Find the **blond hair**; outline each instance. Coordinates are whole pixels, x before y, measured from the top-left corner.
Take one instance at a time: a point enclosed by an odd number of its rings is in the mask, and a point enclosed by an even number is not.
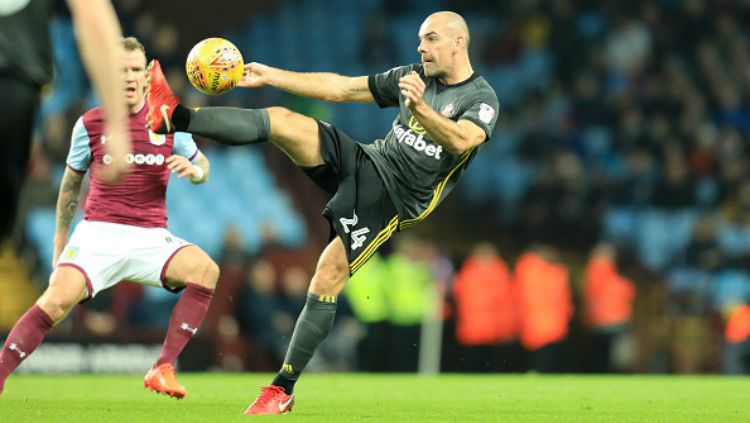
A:
[[[145,54],[145,48],[141,42],[137,38],[133,36],[129,36],[121,39],[121,44],[125,51],[129,51],[140,50]]]

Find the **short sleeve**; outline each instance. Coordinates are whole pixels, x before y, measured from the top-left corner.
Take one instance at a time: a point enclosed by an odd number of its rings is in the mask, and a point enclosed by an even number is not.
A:
[[[188,158],[191,162],[197,157],[198,153],[198,149],[196,144],[191,134],[183,132],[176,132],[174,135],[173,154],[179,155]]]
[[[499,107],[499,103],[494,93],[488,92],[483,92],[472,100],[468,107],[464,111],[456,120],[468,120],[474,123],[484,130],[486,136],[486,140],[489,140],[495,125],[498,117],[497,112]]]
[[[83,119],[81,116],[75,124],[72,132],[70,148],[66,161],[67,166],[76,172],[81,173],[85,173],[89,168],[91,161],[91,157],[90,138],[86,129],[83,123]]]
[[[393,68],[385,72],[375,74],[368,77],[368,86],[373,96],[377,103],[381,108],[390,107],[395,107],[399,105],[400,90],[398,84],[400,78],[406,75],[414,69],[414,65],[407,65]]]

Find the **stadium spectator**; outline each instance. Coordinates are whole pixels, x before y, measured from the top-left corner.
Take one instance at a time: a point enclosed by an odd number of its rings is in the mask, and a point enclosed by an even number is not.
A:
[[[388,318],[390,311],[386,286],[389,275],[386,263],[378,252],[349,280],[344,291],[355,316],[363,325],[363,335],[358,344],[358,370],[367,372],[388,371],[388,355],[383,352],[388,351],[390,342]]]
[[[278,366],[281,358],[278,353],[283,352],[286,325],[283,318],[284,314],[280,305],[276,287],[277,276],[274,268],[267,260],[259,259],[249,266],[243,287],[240,292],[236,311],[240,325],[246,337],[252,340],[250,349],[254,351],[253,358],[254,363],[249,370],[268,371]]]
[[[245,369],[247,361],[251,361],[251,354],[245,354],[248,347],[242,335],[235,311],[236,305],[240,298],[239,294],[245,281],[250,254],[242,245],[242,234],[239,228],[230,224],[225,230],[221,249],[217,261],[221,270],[215,291],[211,311],[206,318],[206,333],[215,336],[216,365],[222,370],[235,371],[241,371]]]
[[[635,288],[631,282],[619,274],[616,263],[616,251],[612,245],[606,244],[599,244],[592,251],[591,256],[586,266],[583,289],[585,322],[593,332],[593,341],[592,356],[589,363],[589,370],[598,373],[610,372],[612,368],[612,347],[616,339],[625,332],[626,326],[632,316],[632,305],[635,295]]]
[[[557,254],[552,248],[544,246],[535,246],[526,251],[516,262],[514,276],[518,299],[520,322],[520,336],[521,344],[530,353],[530,369],[542,372],[559,372],[564,370],[566,361],[564,342],[568,336],[569,324],[573,311],[572,297],[567,268],[558,262]]]
[[[427,311],[432,309],[430,302],[434,298],[435,282],[423,255],[424,250],[423,241],[405,234],[395,240],[394,251],[386,258],[387,276],[385,283],[389,313],[388,318],[391,325],[389,340],[388,357],[388,370],[394,372],[412,372],[417,370],[422,322],[425,317]]]
[[[249,253],[242,244],[243,240],[241,231],[236,225],[230,225],[225,229],[221,250],[218,261],[221,265],[223,272],[234,269],[240,270],[243,269],[251,258]]]
[[[750,374],[750,305],[744,304],[740,304],[729,310],[724,334],[725,338],[723,370],[725,374],[734,375],[742,375]]]
[[[453,291],[456,307],[456,337],[459,343],[464,346],[465,371],[478,372],[495,372],[507,367],[508,354],[513,348],[511,341],[516,340],[518,335],[518,322],[516,297],[509,268],[493,244],[485,242],[474,246],[471,254],[464,262],[456,276],[453,286]]]
[[[300,311],[304,307],[309,274],[300,266],[292,265],[281,270],[280,282],[279,304],[281,312],[275,319],[274,326],[278,328],[284,340],[283,346],[275,353],[282,359],[294,328],[294,322]]]

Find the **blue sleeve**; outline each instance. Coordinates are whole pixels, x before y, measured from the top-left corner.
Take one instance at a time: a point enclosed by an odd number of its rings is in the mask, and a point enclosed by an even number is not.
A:
[[[187,158],[192,162],[198,155],[198,149],[196,144],[193,139],[191,134],[182,132],[176,132],[174,136],[173,153]]]
[[[65,163],[72,169],[80,173],[85,173],[89,168],[91,160],[90,138],[81,118],[76,121],[72,132],[70,149]]]

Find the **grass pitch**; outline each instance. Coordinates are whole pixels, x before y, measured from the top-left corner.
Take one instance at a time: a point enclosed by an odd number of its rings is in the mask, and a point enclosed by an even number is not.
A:
[[[15,375],[8,380],[4,394],[0,398],[0,422],[231,422],[235,421],[370,422],[581,422],[750,422],[750,378],[647,376],[553,376],[531,375],[443,375],[431,378],[408,375],[339,374],[306,374],[298,385],[295,410],[286,416],[243,416],[242,412],[259,392],[259,386],[270,382],[271,374],[183,374],[179,377],[188,389],[188,396],[180,402],[143,389],[140,375],[111,376],[107,375],[59,376]]]

